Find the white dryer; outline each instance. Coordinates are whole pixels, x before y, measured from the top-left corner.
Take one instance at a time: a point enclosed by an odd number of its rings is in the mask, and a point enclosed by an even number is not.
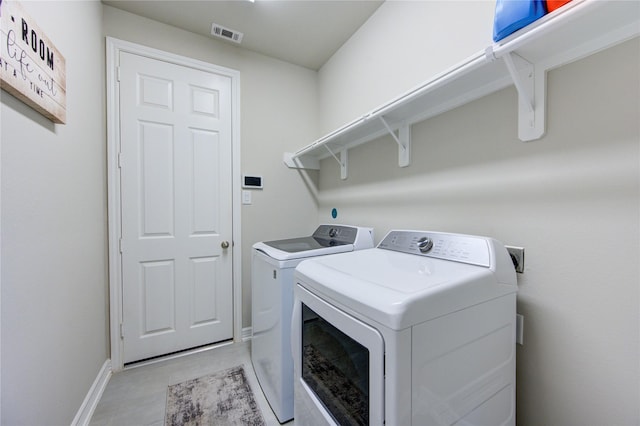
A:
[[[376,248],[306,260],[298,265],[295,272],[294,305],[292,324],[296,423],[312,425],[515,425],[515,380],[516,282],[515,269],[504,246],[494,239],[467,235],[417,231],[391,231]]]
[[[279,421],[283,423],[293,418],[293,362],[291,356],[290,331],[293,300],[293,269],[304,259],[338,253],[349,252],[373,247],[373,228],[326,224],[319,226],[311,236],[255,243],[252,252],[252,326],[251,357],[255,372],[264,394]]]

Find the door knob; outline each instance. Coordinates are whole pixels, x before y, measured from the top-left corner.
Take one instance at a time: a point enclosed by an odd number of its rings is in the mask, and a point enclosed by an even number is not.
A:
[[[222,249],[227,249],[229,246],[229,242],[227,241],[223,241],[221,244]]]

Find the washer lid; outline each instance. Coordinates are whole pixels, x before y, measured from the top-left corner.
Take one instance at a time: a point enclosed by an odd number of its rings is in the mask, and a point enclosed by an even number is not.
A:
[[[253,248],[261,251],[273,258],[277,260],[289,260],[352,251],[356,249],[367,248],[373,247],[373,242],[372,229],[368,228],[342,225],[331,225],[323,224],[318,227],[311,236],[262,242],[254,244]]]
[[[261,251],[270,257],[282,261],[317,256],[353,251],[355,247],[351,244],[323,245],[311,237],[292,238],[291,239],[266,242],[261,242],[254,244],[253,248]]]
[[[346,243],[329,239],[324,239],[311,236],[312,237],[304,237],[281,240],[263,242],[263,243],[276,249],[290,253],[297,253],[305,251],[314,250],[342,245],[346,245]]]
[[[378,248],[306,260],[298,265],[295,272],[296,282],[312,292],[344,309],[364,316],[394,330],[398,330],[507,294],[517,292],[514,267],[510,265],[511,273],[496,274],[496,264],[501,268],[507,266],[508,256],[503,246],[504,253],[496,253],[492,244],[487,244],[489,266],[466,263]],[[496,240],[485,239],[490,243]],[[501,277],[509,278],[502,281]]]

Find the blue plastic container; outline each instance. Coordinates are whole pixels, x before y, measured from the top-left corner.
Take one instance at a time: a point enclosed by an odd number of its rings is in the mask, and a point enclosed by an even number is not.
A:
[[[506,37],[516,31],[528,25],[546,14],[546,9],[543,0],[496,0],[493,39],[496,42]]]

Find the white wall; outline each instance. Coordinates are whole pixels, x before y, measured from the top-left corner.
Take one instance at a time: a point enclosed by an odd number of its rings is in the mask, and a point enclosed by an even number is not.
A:
[[[320,70],[318,76],[320,111],[320,131],[325,134],[357,118],[460,62],[464,59],[482,50],[492,42],[492,27],[495,2],[486,0],[478,1],[415,1],[391,0],[385,2],[351,38]]]
[[[70,424],[77,412],[108,355],[106,224],[104,45],[101,35],[102,7],[98,1],[74,2],[24,1],[22,5],[66,58],[67,125],[55,125],[4,91],[0,101],[2,162],[1,166],[2,230],[2,375],[2,425]]]
[[[427,229],[487,235],[526,249],[526,272],[519,276],[518,311],[525,316],[524,345],[517,348],[517,413],[519,425],[633,425],[639,423],[640,296],[639,292],[640,218],[640,41],[636,39],[548,73],[548,135],[537,141],[522,144],[517,138],[517,95],[511,87],[442,115],[413,126],[413,154],[411,167],[397,168],[397,144],[387,136],[349,151],[349,179],[343,182],[334,159],[322,160],[319,190],[319,221],[327,220],[332,207],[338,208],[338,220],[374,226],[378,240],[391,228]],[[340,111],[326,111],[330,106],[324,103],[320,114],[329,118],[339,114],[342,120],[328,118],[329,123],[343,122],[365,111],[357,100],[367,88],[346,83],[357,67],[356,59],[324,75],[323,87],[340,87],[346,103]],[[364,58],[389,53],[376,44],[378,26],[366,24],[360,29],[356,42],[347,42],[338,55]],[[378,83],[368,88],[381,92],[388,86],[395,88],[422,54],[409,49],[398,63],[392,82],[375,68],[369,68],[366,80]],[[424,28],[413,26],[415,37],[420,37]]]
[[[167,51],[240,71],[241,115],[241,163],[242,173],[263,175],[265,189],[253,192],[253,204],[242,206],[243,286],[243,328],[251,325],[250,295],[251,291],[250,278],[251,246],[258,241],[308,234],[314,229],[317,210],[315,201],[299,171],[287,169],[283,164],[282,158],[283,152],[293,150],[313,139],[317,132],[316,72],[254,53],[224,42],[201,36],[137,16],[105,5],[104,10],[105,35]],[[317,172],[311,174],[311,180],[317,179]]]

